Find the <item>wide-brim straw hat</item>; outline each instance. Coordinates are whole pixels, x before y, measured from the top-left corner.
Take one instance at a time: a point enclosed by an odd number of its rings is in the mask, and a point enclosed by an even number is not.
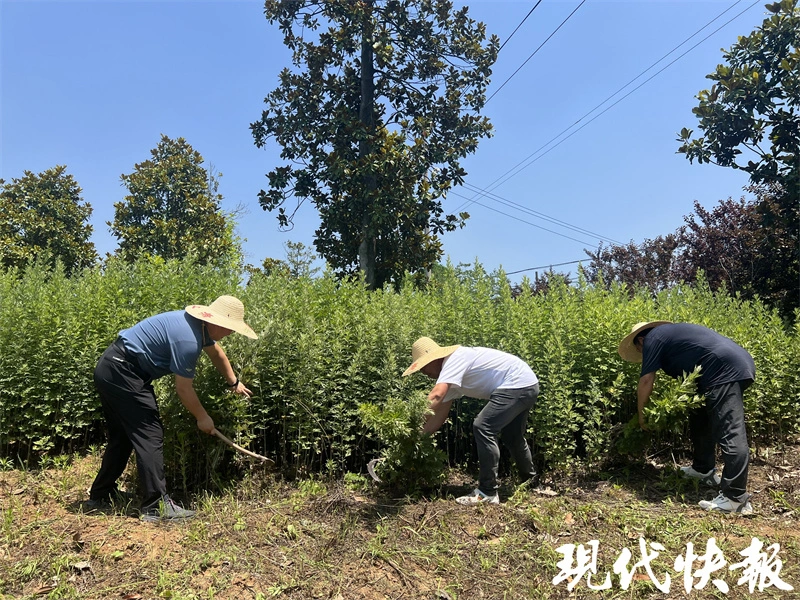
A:
[[[220,326],[234,331],[252,339],[258,339],[257,335],[244,321],[244,307],[242,301],[232,296],[224,295],[219,297],[209,306],[195,304],[186,307],[185,311],[192,316],[206,322]]]
[[[652,321],[650,322],[641,322],[634,325],[630,333],[619,344],[618,352],[622,359],[626,361],[638,363],[642,363],[642,354],[634,345],[635,338],[643,331],[664,324],[670,324],[672,321]]]
[[[418,371],[431,362],[438,359],[447,357],[457,349],[461,347],[460,345],[444,346],[440,346],[430,338],[426,337],[421,337],[416,340],[412,346],[412,364],[403,374],[404,377]]]

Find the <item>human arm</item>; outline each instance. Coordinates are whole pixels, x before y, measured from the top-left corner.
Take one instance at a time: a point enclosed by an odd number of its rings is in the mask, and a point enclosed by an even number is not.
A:
[[[214,435],[216,429],[213,421],[201,403],[193,386],[193,379],[175,375],[175,381],[176,391],[181,402],[188,411],[196,418],[198,429],[210,435]]]
[[[653,390],[656,372],[654,371],[641,376],[637,387],[638,413],[639,425],[644,430],[648,430],[644,416],[644,408],[648,403]]]
[[[238,379],[223,349],[219,343],[202,348],[208,356],[218,372],[223,376],[229,389],[234,392],[248,397],[252,397],[252,392],[242,383]],[[231,386],[235,382],[237,382],[235,386]]]
[[[423,426],[423,433],[431,434],[437,431],[442,425],[447,418],[452,405],[452,401],[444,401],[450,386],[450,383],[437,383],[428,395],[429,407],[433,414],[426,415],[426,420]]]

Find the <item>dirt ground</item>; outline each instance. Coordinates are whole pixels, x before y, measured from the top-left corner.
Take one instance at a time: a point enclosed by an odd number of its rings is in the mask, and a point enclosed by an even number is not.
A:
[[[217,598],[221,599],[296,598],[356,599],[587,598],[800,598],[800,449],[799,445],[779,450],[758,450],[751,463],[750,484],[756,514],[750,517],[710,514],[698,509],[696,501],[716,494],[678,476],[671,456],[621,465],[593,477],[548,480],[537,490],[502,488],[500,506],[463,507],[452,498],[472,489],[468,476],[454,472],[448,485],[433,497],[420,499],[391,498],[363,479],[347,485],[340,481],[286,482],[274,475],[254,473],[225,493],[185,501],[199,511],[196,518],[181,524],[151,524],[138,520],[134,506],[94,512],[85,507],[86,492],[98,465],[97,457],[85,457],[46,471],[0,471],[0,598],[114,598],[128,600],[156,598]],[[754,538],[762,542],[760,576],[724,569],[710,575],[703,586],[686,591],[686,576],[675,567],[691,543],[697,556],[705,555],[712,537],[729,565],[742,561]],[[643,557],[640,538],[648,549],[661,555],[652,561],[653,576],[640,564],[626,586],[613,567],[628,548],[631,565]],[[595,574],[568,572],[565,546],[573,545],[576,567],[580,549],[591,551],[591,540],[597,540]],[[668,592],[658,589],[653,579],[663,581],[668,572],[673,580]],[[609,590],[591,589],[602,584],[605,573],[613,573]],[[714,582],[715,576],[729,585],[726,594]],[[698,586],[703,582],[698,571],[689,583]]]

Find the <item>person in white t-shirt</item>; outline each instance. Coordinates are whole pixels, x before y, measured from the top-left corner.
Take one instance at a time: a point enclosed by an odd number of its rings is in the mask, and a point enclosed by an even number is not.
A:
[[[457,498],[459,504],[499,503],[497,479],[500,451],[497,440],[499,435],[510,451],[523,480],[537,482],[538,476],[532,461],[530,449],[525,438],[529,412],[535,404],[539,391],[538,379],[528,364],[516,356],[495,349],[455,345],[442,347],[428,337],[420,337],[412,346],[412,363],[403,376],[419,371],[437,381],[428,396],[431,411],[422,429],[430,435],[440,428],[448,416],[453,400],[465,396],[489,401],[472,423],[476,441],[480,466],[479,485],[470,495]]]

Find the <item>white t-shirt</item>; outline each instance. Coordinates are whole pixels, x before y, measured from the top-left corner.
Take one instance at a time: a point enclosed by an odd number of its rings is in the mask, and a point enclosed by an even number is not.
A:
[[[528,364],[514,355],[494,349],[479,347],[466,347],[462,346],[445,358],[437,383],[449,383],[450,387],[443,401],[448,401],[465,396],[480,399],[488,399],[496,389],[517,389],[530,387],[538,383],[538,379]]]

